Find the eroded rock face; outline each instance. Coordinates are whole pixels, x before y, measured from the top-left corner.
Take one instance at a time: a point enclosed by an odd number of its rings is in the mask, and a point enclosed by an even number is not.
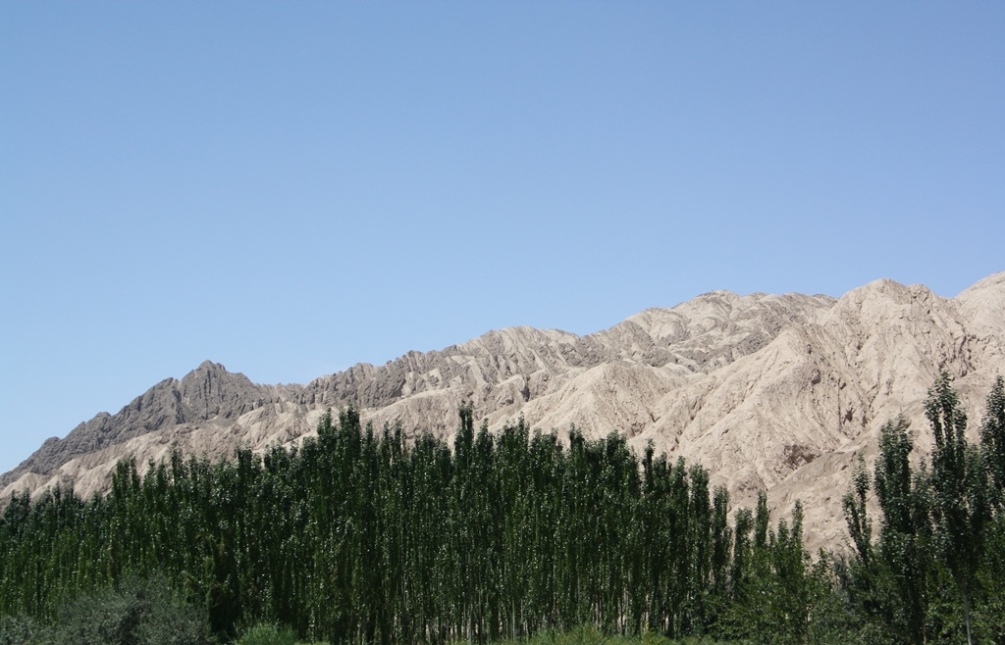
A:
[[[827,296],[708,293],[670,309],[646,310],[609,329],[588,336],[522,327],[503,329],[437,352],[411,352],[382,366],[361,364],[300,386],[263,386],[207,361],[180,380],[163,380],[114,415],[101,413],[60,439],[49,439],[20,466],[0,478],[4,499],[14,490],[39,490],[58,482],[72,482],[80,494],[103,490],[118,459],[134,456],[140,466],[168,455],[173,448],[221,459],[240,444],[256,450],[298,442],[312,433],[323,411],[352,404],[376,427],[400,422],[408,436],[425,429],[448,440],[457,427],[457,407],[468,400],[493,430],[522,416],[533,426],[564,433],[572,424],[593,438],[620,431],[639,452],[651,441],[656,449],[706,465],[714,483],[728,486],[735,504],[751,505],[758,490],[767,490],[773,510],[785,514],[799,498],[806,508],[807,546],[834,545],[843,538],[840,503],[856,452],[874,460],[880,426],[900,413],[912,421],[921,456],[933,443],[921,405],[939,370],[948,369],[970,414],[974,437],[993,378],[1005,371],[1005,271],[982,280],[952,299],[941,298],[926,288],[878,280],[835,299]]]

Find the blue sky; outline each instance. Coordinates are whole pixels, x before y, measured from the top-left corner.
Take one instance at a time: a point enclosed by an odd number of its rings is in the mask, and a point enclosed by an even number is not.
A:
[[[1005,4],[1001,3],[368,2],[57,2],[0,4],[0,290],[4,342],[0,386],[4,421],[0,472],[15,466],[50,436],[61,436],[101,410],[114,412],[164,377],[179,377],[208,358],[261,383],[304,382],[362,361],[380,364],[412,349],[435,350],[501,327],[524,324],[590,334],[647,307],[672,306],[709,290],[824,293],[836,296],[881,276],[926,285],[947,297],[1005,266]]]

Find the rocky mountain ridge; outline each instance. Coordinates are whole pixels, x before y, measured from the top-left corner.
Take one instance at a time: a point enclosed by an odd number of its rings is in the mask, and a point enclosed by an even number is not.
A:
[[[360,364],[302,385],[261,386],[208,360],[183,378],[163,380],[114,415],[101,413],[60,439],[50,439],[32,456],[0,479],[1,494],[71,482],[82,495],[103,490],[116,461],[132,456],[141,464],[167,456],[173,448],[220,459],[240,444],[261,451],[272,445],[295,443],[310,434],[323,411],[353,404],[376,427],[400,422],[408,434],[425,429],[447,439],[455,431],[458,405],[471,400],[477,415],[495,429],[522,416],[534,427],[564,432],[573,424],[592,438],[618,430],[639,451],[651,440],[657,449],[701,463],[710,470],[713,483],[728,486],[736,504],[749,504],[758,490],[767,490],[772,507],[783,514],[800,497],[814,535],[809,544],[835,544],[844,533],[839,507],[855,453],[874,458],[880,426],[902,412],[913,422],[921,455],[931,443],[921,405],[939,370],[949,370],[972,418],[971,429],[976,432],[992,380],[1005,371],[1005,272],[986,277],[954,298],[941,298],[923,286],[877,280],[836,299],[828,296],[708,293],[669,309],[649,309],[596,334],[582,336],[560,331],[518,327],[494,331],[461,344],[426,353],[411,352],[382,366]]]

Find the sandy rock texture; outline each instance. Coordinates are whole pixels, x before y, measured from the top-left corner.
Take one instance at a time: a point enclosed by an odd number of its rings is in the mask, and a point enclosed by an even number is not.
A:
[[[657,450],[704,464],[711,472],[712,483],[728,486],[734,504],[752,505],[758,490],[766,490],[775,516],[785,516],[799,498],[806,509],[807,547],[838,546],[845,537],[839,501],[846,489],[855,455],[861,453],[872,467],[881,425],[901,413],[911,421],[921,460],[933,443],[921,404],[940,370],[948,370],[971,417],[970,429],[975,439],[993,378],[1005,372],[1005,275],[1004,271],[985,278],[953,298],[941,298],[923,286],[877,280],[836,299],[828,296],[708,293],[669,309],[648,309],[602,332],[585,336],[527,327],[505,328],[436,352],[411,352],[380,367],[362,363],[303,385],[261,386],[208,360],[180,380],[163,380],[114,415],[102,412],[61,439],[51,438],[18,467],[0,477],[0,495],[70,483],[84,496],[105,489],[118,459],[133,457],[140,466],[164,458],[174,449],[215,459],[230,455],[238,444],[257,450],[296,443],[311,434],[324,411],[354,404],[373,426],[400,423],[409,437],[423,430],[449,440],[457,426],[457,406],[471,400],[477,416],[495,430],[523,416],[533,427],[563,435],[573,424],[591,438],[622,432],[639,454],[650,440]]]

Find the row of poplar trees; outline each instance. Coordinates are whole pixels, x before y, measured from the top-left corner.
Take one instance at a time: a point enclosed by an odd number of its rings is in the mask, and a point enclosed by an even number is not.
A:
[[[616,433],[592,442],[573,429],[564,445],[554,434],[531,433],[523,421],[491,435],[484,425],[476,432],[471,406],[463,407],[453,447],[427,434],[407,440],[401,429],[364,429],[354,409],[323,417],[316,435],[294,450],[275,447],[261,457],[244,448],[222,463],[173,455],[167,463],[151,464],[142,477],[132,461],[118,464],[109,493],[85,499],[58,487],[31,501],[26,493],[12,496],[0,516],[0,616],[23,615],[50,622],[67,598],[107,588],[139,575],[163,578],[206,612],[218,637],[224,640],[257,621],[286,624],[306,638],[341,643],[406,643],[485,642],[589,625],[609,634],[709,635],[717,639],[785,643],[884,643],[1005,642],[1005,385],[999,377],[989,397],[979,445],[967,442],[965,414],[946,374],[930,391],[926,409],[936,443],[930,465],[910,459],[913,440],[903,420],[886,424],[872,474],[860,463],[843,503],[852,555],[820,553],[812,563],[802,544],[802,508],[772,527],[763,494],[754,509],[731,510],[725,489],[710,489],[707,471],[647,450],[639,458]],[[868,516],[871,499],[878,499],[878,522]]]
[[[772,633],[804,641],[808,620],[805,609],[808,560],[802,546],[800,510],[791,522],[771,527],[763,495],[754,511],[740,510],[731,523],[725,489],[710,490],[707,471],[646,451],[640,460],[617,434],[592,442],[573,429],[565,446],[553,434],[531,433],[522,421],[495,434],[474,429],[472,408],[463,407],[453,448],[427,434],[408,442],[400,429],[365,430],[353,409],[322,419],[316,436],[294,451],[276,447],[262,457],[242,448],[233,460],[215,463],[174,454],[168,463],[152,464],[142,478],[132,462],[119,463],[108,494],[83,500],[69,490],[54,489],[31,502],[26,494],[13,496],[0,518],[0,614],[26,614],[39,621],[51,620],[64,598],[115,584],[129,575],[161,575],[207,610],[214,630],[224,640],[252,622],[265,621],[292,625],[303,637],[334,642],[379,643],[478,641],[525,637],[540,630],[592,625],[608,633],[682,635],[745,632],[756,623]]]

